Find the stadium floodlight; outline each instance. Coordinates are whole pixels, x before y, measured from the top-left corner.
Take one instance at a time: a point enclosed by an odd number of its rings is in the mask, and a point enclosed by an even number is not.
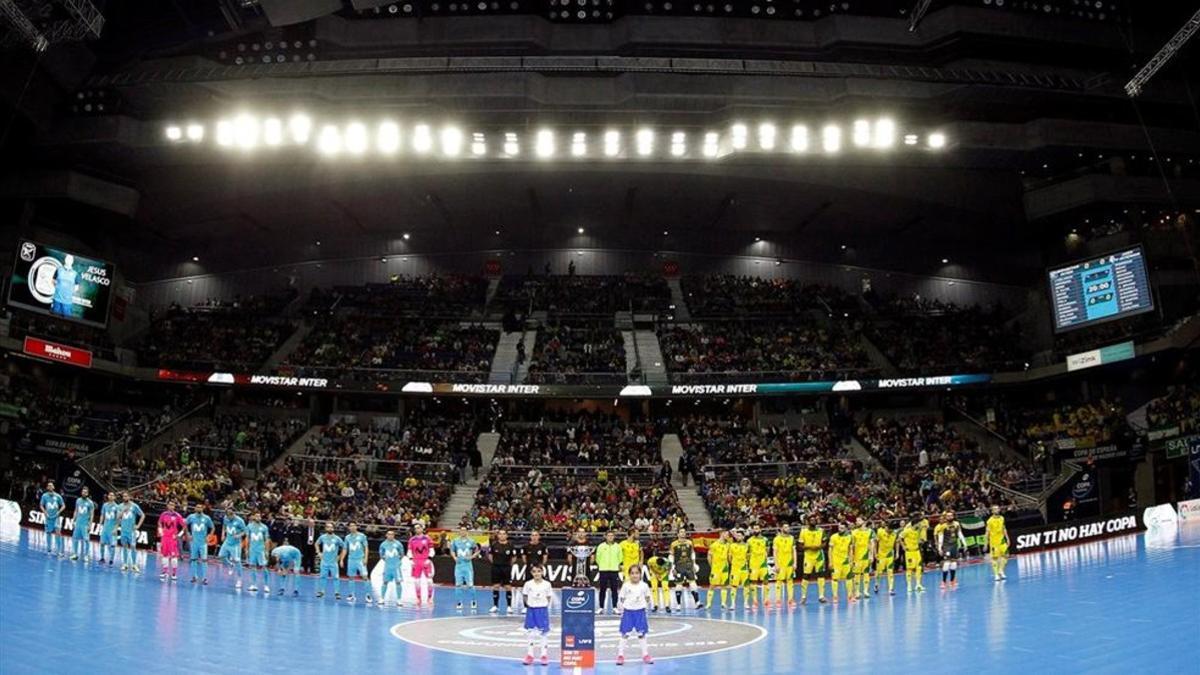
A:
[[[288,123],[288,128],[293,142],[300,145],[308,144],[312,132],[313,124],[311,117],[302,113],[296,113],[291,116]]]
[[[928,146],[932,149],[941,149],[945,147],[946,143],[946,138],[944,134],[940,132],[933,132],[928,137]]]
[[[346,127],[344,134],[344,145],[346,150],[351,154],[360,155],[366,152],[368,145],[368,134],[365,125],[360,122],[351,122]]]
[[[648,128],[643,128],[637,131],[635,139],[636,151],[639,156],[648,156],[653,152],[655,135],[653,130]]]
[[[250,150],[256,147],[258,143],[260,130],[258,119],[247,113],[238,116],[235,121],[235,134],[236,144],[244,150]]]
[[[283,125],[281,120],[277,118],[268,118],[263,122],[262,135],[264,144],[273,147],[279,146],[282,142],[283,138]]]
[[[794,125],[791,130],[790,147],[793,152],[800,153],[806,152],[809,148],[809,139],[807,126],[803,125]]]
[[[746,148],[748,132],[746,125],[741,123],[734,123],[731,128],[731,146],[736,150],[742,150]]]
[[[716,132],[706,132],[702,148],[702,153],[704,157],[711,159],[716,158],[719,153],[719,134]]]
[[[760,148],[765,151],[771,151],[775,149],[776,144],[777,130],[775,124],[768,122],[764,122],[758,126],[758,139]]]
[[[462,131],[457,127],[449,126],[442,129],[441,134],[441,142],[443,154],[448,157],[456,157],[460,155],[462,151],[464,143],[464,137]]]
[[[873,143],[876,148],[884,149],[888,149],[894,146],[896,138],[896,126],[894,120],[887,118],[881,118],[875,121]]]
[[[395,122],[389,121],[385,121],[380,123],[376,133],[376,147],[379,152],[386,155],[392,155],[399,151],[401,143],[401,136],[399,126]]]
[[[841,129],[836,125],[826,125],[822,131],[822,144],[823,148],[826,153],[836,153],[840,151],[841,147]]]
[[[192,123],[187,125],[185,132],[188,140],[192,142],[199,142],[203,140],[205,133],[205,128],[202,124]]]
[[[474,132],[471,147],[471,151],[474,156],[482,156],[486,154],[487,150],[485,134],[481,132]]]
[[[683,157],[686,153],[686,134],[682,131],[676,131],[672,133],[670,152],[673,157]]]
[[[546,129],[538,130],[535,137],[535,154],[540,158],[546,159],[552,157],[555,152],[555,139],[553,131]]]
[[[852,129],[852,142],[857,147],[867,147],[871,142],[871,127],[869,121],[860,119],[854,121]]]
[[[330,156],[334,156],[340,153],[342,149],[342,140],[340,131],[336,125],[328,124],[322,128],[317,140],[318,149],[323,155]]]
[[[178,125],[170,125],[166,127],[165,132],[166,138],[171,141],[180,141],[183,137],[183,131]]]
[[[428,124],[419,124],[415,126],[413,134],[413,148],[419,154],[427,154],[433,149],[433,138],[431,129]]]
[[[604,155],[608,157],[615,157],[620,154],[621,133],[616,130],[607,130],[604,135]]]
[[[503,148],[504,154],[509,157],[517,157],[520,153],[520,147],[518,139],[518,135],[514,132],[506,132]]]
[[[586,132],[574,132],[572,139],[571,148],[570,152],[573,157],[582,157],[586,155],[587,149]]]
[[[219,146],[224,147],[232,146],[235,140],[234,125],[232,121],[226,119],[218,120],[216,128],[216,139]]]

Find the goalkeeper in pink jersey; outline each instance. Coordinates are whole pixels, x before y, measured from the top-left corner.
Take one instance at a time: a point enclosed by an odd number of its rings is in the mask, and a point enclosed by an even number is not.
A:
[[[177,581],[177,571],[180,554],[180,539],[182,538],[185,526],[185,521],[181,514],[175,510],[176,503],[172,500],[167,502],[166,510],[160,516],[158,522],[158,529],[160,560],[160,580],[166,581],[169,567],[171,581]]]
[[[414,533],[408,543],[408,550],[413,560],[412,575],[416,589],[417,603],[419,607],[422,603],[422,587],[426,588],[424,597],[432,606],[433,598],[433,580],[434,568],[430,557],[433,553],[433,547],[432,540],[425,533],[425,528],[423,522],[415,522],[414,527]]]

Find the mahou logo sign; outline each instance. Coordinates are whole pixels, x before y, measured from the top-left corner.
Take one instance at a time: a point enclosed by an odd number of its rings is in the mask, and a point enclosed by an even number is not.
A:
[[[26,336],[23,349],[25,354],[46,360],[88,368],[92,366],[92,353],[87,350]]]

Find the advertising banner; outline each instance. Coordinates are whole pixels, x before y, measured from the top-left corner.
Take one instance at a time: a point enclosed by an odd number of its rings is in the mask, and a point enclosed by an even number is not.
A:
[[[1134,341],[1128,341],[1068,356],[1066,361],[1068,372],[1089,368],[1134,358],[1136,354]]]
[[[1178,517],[1181,522],[1200,522],[1200,499],[1191,499],[1178,502]]]
[[[62,344],[28,336],[24,338],[23,353],[40,359],[87,368],[92,367],[93,359],[92,351]]]
[[[562,590],[561,668],[593,668],[595,664],[595,591],[591,588],[572,588]]]
[[[30,450],[47,453],[60,454],[66,454],[73,453],[79,457],[102,449],[109,446],[113,441],[102,439],[95,439],[37,431],[29,432],[29,438],[31,442]]]
[[[111,263],[74,254],[67,251],[25,240],[19,242],[10,284],[8,301],[10,305],[38,313],[101,327],[106,326],[115,268]]]
[[[1013,539],[1010,550],[1015,553],[1024,553],[1042,549],[1137,532],[1144,529],[1135,513],[1129,514],[1081,519],[1029,528],[1021,528],[1009,532]]]

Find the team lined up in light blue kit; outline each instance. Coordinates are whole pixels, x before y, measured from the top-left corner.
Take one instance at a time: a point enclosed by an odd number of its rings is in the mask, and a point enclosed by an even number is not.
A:
[[[100,511],[100,564],[114,565],[118,548],[121,553],[121,571],[141,572],[136,563],[137,532],[144,521],[145,515],[140,506],[133,502],[128,493],[121,493],[121,502],[117,501],[115,493],[109,492]],[[44,518],[44,526],[47,537],[47,553],[64,558],[69,557],[65,550],[65,536],[62,531],[62,520],[66,502],[50,482],[38,502]],[[92,560],[90,536],[97,505],[90,497],[88,488],[84,486],[74,505],[71,560],[82,560],[86,563]]]
[[[235,589],[242,590],[245,567],[249,567],[248,592],[258,593],[260,581],[264,595],[271,593],[269,557],[275,560],[278,594],[299,595],[298,578],[302,570],[302,552],[285,538],[280,545],[272,546],[269,528],[257,513],[252,514],[249,524],[226,503],[222,523],[222,541],[217,557],[229,575],[236,575]],[[177,513],[172,500],[158,520],[160,580],[175,581],[182,541],[187,543],[192,584],[208,585],[209,537],[216,534],[216,524],[199,503],[186,518]],[[365,602],[373,605],[369,582],[369,540],[353,522],[344,537],[338,536],[330,522],[315,542],[319,564],[316,597],[324,597],[332,578],[335,599],[341,600],[341,568],[353,585],[347,600],[354,603],[367,582]],[[114,492],[108,494],[100,512],[101,554],[98,563],[113,565],[119,548],[122,558],[121,571],[142,572],[136,562],[137,534],[145,519],[144,511],[124,492],[119,503]],[[93,563],[90,535],[96,507],[85,486],[75,502],[71,560]],[[50,482],[40,500],[47,537],[47,553],[65,558],[62,529],[65,501]],[[379,555],[383,563],[383,597],[391,590],[400,598],[402,578],[401,565],[406,549],[391,530],[379,546]],[[451,546],[457,585],[474,586],[470,561],[479,555],[479,546],[464,533]],[[242,560],[243,544],[247,559]]]

